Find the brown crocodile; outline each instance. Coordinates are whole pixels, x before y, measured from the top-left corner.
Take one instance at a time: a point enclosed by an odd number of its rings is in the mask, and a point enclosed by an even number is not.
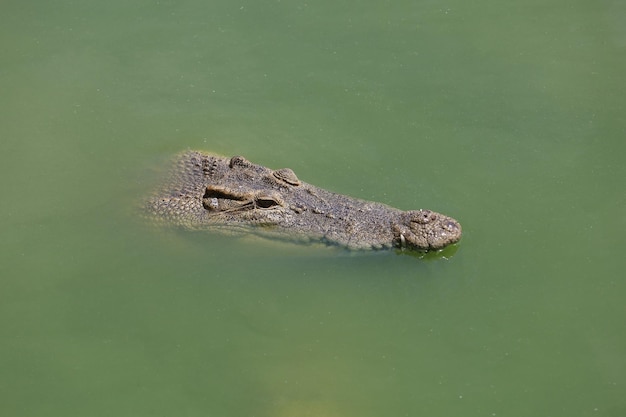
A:
[[[170,178],[165,187],[148,200],[146,210],[150,216],[164,223],[192,229],[224,229],[237,232],[250,232],[262,235],[289,238],[302,241],[315,241],[357,249],[409,248],[424,251],[441,249],[460,240],[461,236],[461,226],[456,220],[430,210],[402,211],[384,204],[357,199],[328,191],[299,180],[293,171],[287,168],[275,170],[252,163],[240,156],[230,158],[189,150],[178,157]]]

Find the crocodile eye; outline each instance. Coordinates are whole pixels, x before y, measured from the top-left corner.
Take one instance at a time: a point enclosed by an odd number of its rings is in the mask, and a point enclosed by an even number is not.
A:
[[[282,168],[284,169],[280,169],[273,172],[274,177],[275,177],[291,185],[297,186],[300,185],[300,181],[292,170],[288,168]]]
[[[280,205],[280,203],[272,198],[263,197],[257,199],[256,202],[257,207],[262,208],[269,208]]]
[[[271,193],[267,194],[258,195],[255,199],[255,204],[257,208],[267,209],[283,205],[283,201],[279,194]]]

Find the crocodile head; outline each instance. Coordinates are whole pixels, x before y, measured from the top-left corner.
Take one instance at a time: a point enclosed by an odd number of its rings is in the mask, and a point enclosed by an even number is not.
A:
[[[357,199],[328,191],[299,180],[293,171],[287,168],[275,170],[252,163],[239,155],[229,158],[193,151],[181,155],[173,171],[171,179],[162,191],[148,201],[148,212],[163,222],[196,230],[200,229],[231,230],[235,232],[249,232],[274,237],[282,237],[299,241],[317,241],[357,249],[378,249],[396,247],[423,250],[437,250],[458,241],[461,236],[461,226],[454,219],[429,210],[402,211],[384,204]]]

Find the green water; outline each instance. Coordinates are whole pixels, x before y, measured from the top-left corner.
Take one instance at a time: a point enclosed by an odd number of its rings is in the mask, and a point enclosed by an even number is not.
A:
[[[399,1],[395,2],[181,1],[5,1],[0,8],[0,190],[0,416],[320,416],[626,416],[626,399],[625,167],[626,143],[626,5],[617,1]],[[274,168],[291,167],[304,181],[352,196],[380,201],[405,209],[428,208],[459,218],[466,234],[455,252],[442,259],[420,259],[395,253],[351,254],[336,249],[154,230],[141,223],[136,209],[140,197],[150,192],[161,166],[175,153],[191,148],[238,155]]]

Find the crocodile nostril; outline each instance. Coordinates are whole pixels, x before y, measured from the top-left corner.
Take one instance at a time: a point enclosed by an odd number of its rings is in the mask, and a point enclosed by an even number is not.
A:
[[[437,217],[436,213],[429,210],[420,210],[416,212],[415,218],[412,220],[420,224],[427,224],[432,222],[436,220],[438,218]]]

